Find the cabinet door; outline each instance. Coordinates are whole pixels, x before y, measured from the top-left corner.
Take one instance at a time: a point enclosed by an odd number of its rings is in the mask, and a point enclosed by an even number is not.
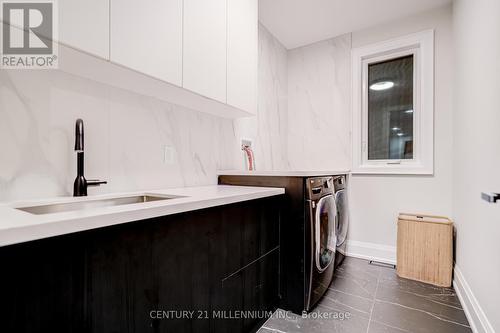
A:
[[[59,36],[58,40],[63,43],[72,47],[100,57],[105,59],[109,59],[109,0],[65,0],[63,1],[58,1],[59,21],[59,27],[58,32]]]
[[[89,327],[87,331],[96,333],[101,332],[150,332],[154,331],[153,321],[150,317],[150,311],[157,309],[158,305],[152,254],[152,225],[150,221],[143,221],[139,223],[133,223],[94,230],[86,233],[87,245],[86,313],[86,322]]]
[[[211,323],[211,331],[219,333],[230,332],[255,332],[257,327],[262,324],[262,320],[258,317],[254,318],[250,317],[246,318],[228,318],[223,316],[232,313],[244,313],[258,315],[262,317],[266,312],[274,310],[279,301],[279,249],[275,249],[266,255],[253,262],[242,269],[227,277],[218,283],[212,285],[213,292],[211,302],[212,313],[213,317]]]
[[[211,295],[211,310],[216,311],[212,315],[211,330],[218,333],[231,332],[250,332],[259,320],[230,318],[224,318],[224,315],[241,311],[266,311],[278,304],[279,288],[279,198],[266,198],[224,206],[220,219],[211,221],[212,228],[209,238],[210,267]]]
[[[28,332],[64,332],[73,333],[90,331],[86,326],[84,301],[85,297],[85,246],[80,237],[73,235],[68,235],[61,237],[55,237],[3,247],[0,247],[0,261],[2,265],[2,271],[0,275],[0,331],[21,333]]]
[[[226,30],[226,0],[184,0],[184,30],[183,75],[183,87],[192,91],[221,102],[226,102],[226,74],[227,56],[226,39],[227,35]]]
[[[242,289],[243,311],[262,313],[274,310],[279,301],[279,249],[276,249],[243,270]],[[243,319],[243,332],[254,332],[257,327],[263,324],[259,318],[252,318],[251,317]]]
[[[139,1],[135,0],[111,0],[111,43],[110,60],[143,73],[180,86],[182,85],[182,0],[164,0],[160,1],[150,0]]]
[[[163,332],[189,333],[196,332],[209,332],[209,322],[208,313],[211,293],[210,284],[210,272],[214,258],[210,258],[208,246],[211,224],[220,219],[220,210],[216,208],[169,216],[157,219],[153,231],[153,263],[157,281],[156,285],[158,298],[158,309],[181,312],[186,311],[193,311],[192,317],[176,318],[157,321],[158,331]]]
[[[257,99],[258,43],[258,0],[232,0],[227,3],[228,20],[227,29],[227,103],[236,107],[255,114],[257,110]]]

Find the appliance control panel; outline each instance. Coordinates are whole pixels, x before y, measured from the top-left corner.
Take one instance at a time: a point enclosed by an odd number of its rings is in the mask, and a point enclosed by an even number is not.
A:
[[[317,199],[322,196],[333,193],[334,184],[333,177],[318,177],[314,178],[308,178],[306,184],[306,194],[308,199]]]
[[[346,179],[345,175],[341,175],[343,176],[338,176],[334,178],[333,182],[334,182],[335,191],[337,191],[345,188],[346,186]]]

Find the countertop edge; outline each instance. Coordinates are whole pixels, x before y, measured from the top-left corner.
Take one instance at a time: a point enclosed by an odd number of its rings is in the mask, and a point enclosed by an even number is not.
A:
[[[285,193],[284,188],[259,188],[257,187],[252,190],[248,190],[248,193],[237,193],[233,195],[214,196],[188,202],[184,202],[152,207],[146,207],[139,209],[124,209],[123,211],[107,213],[92,216],[78,217],[35,224],[24,225],[20,224],[19,227],[2,228],[0,225],[0,247],[12,245],[36,240],[106,227],[149,219],[208,208],[281,195]],[[235,188],[243,188],[236,185]]]
[[[270,170],[264,171],[254,170],[256,171],[234,170],[217,170],[217,176],[258,176],[291,177],[307,177],[326,176],[330,176],[350,174],[351,170],[330,170],[308,171],[288,171],[284,170],[280,171],[278,170],[274,171]]]

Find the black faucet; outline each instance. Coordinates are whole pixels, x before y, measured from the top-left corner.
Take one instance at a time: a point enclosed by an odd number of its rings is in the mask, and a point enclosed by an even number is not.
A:
[[[107,184],[107,181],[91,180],[86,180],[84,176],[84,128],[82,119],[77,119],[75,129],[75,145],[74,149],[77,153],[77,176],[74,182],[74,189],[73,196],[87,196],[87,186],[98,186],[102,184]]]

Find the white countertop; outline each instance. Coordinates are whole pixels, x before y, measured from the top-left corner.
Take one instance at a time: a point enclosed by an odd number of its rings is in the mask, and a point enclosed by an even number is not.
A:
[[[86,230],[179,213],[255,199],[279,195],[286,192],[283,188],[249,187],[235,186],[213,185],[208,186],[146,191],[126,192],[75,198],[71,197],[62,197],[40,200],[22,201],[0,204],[0,246],[8,245]],[[181,196],[177,198],[141,203],[97,208],[40,215],[33,214],[16,209],[16,207],[25,207],[58,203],[62,203],[119,197],[125,197],[144,194],[151,195],[162,195]]]
[[[243,170],[221,170],[216,173],[219,175],[242,175],[246,176],[250,175],[257,176],[278,176],[301,177],[305,177],[326,176],[347,174],[351,172],[348,170],[331,170],[311,171],[307,171],[273,170],[263,171],[257,170],[253,171]]]

